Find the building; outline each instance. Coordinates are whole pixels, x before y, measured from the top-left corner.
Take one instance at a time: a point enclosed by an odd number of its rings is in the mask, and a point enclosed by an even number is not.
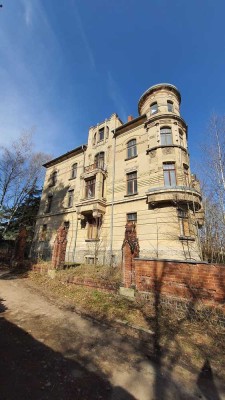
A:
[[[89,129],[88,143],[46,163],[46,174],[40,208],[37,220],[33,251],[38,257],[49,258],[57,229],[63,223],[68,231],[66,261],[110,263],[117,263],[121,261],[121,249],[124,237],[124,229],[127,221],[135,222],[140,246],[140,256],[150,258],[188,260],[201,260],[201,253],[197,230],[202,221],[202,213],[201,195],[198,181],[190,172],[187,142],[188,134],[187,125],[180,115],[181,96],[177,88],[170,84],[164,83],[150,87],[141,97],[138,103],[138,118],[129,117],[124,124],[116,114]]]

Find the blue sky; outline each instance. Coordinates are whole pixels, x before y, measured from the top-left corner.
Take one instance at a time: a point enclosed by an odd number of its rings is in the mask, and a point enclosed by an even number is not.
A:
[[[19,137],[20,132],[34,130],[36,149],[50,153],[55,157],[86,142],[89,127],[102,121],[116,111],[124,122],[129,114],[137,117],[137,102],[141,95],[148,87],[161,82],[168,82],[177,86],[182,93],[182,103],[181,112],[189,127],[189,145],[192,161],[198,159],[198,146],[205,140],[206,128],[211,113],[225,114],[225,31],[224,26],[225,0],[113,0],[2,0],[3,7],[0,11],[0,144],[7,144],[13,138]]]

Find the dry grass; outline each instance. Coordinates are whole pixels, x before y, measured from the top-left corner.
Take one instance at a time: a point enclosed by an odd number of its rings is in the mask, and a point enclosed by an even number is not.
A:
[[[99,279],[100,275],[104,279],[111,275],[111,271],[107,271],[102,267],[96,268],[93,272],[93,266],[88,266],[84,267],[78,267],[74,270],[62,271],[57,272],[55,280],[48,277],[31,271],[28,276],[28,282],[40,290],[58,304],[77,310],[84,314],[100,320],[112,322],[119,319],[146,329],[150,329],[155,333],[149,346],[153,349],[156,342],[162,350],[163,360],[166,364],[170,365],[176,357],[176,362],[180,362],[191,368],[201,368],[207,358],[209,360],[214,371],[221,376],[225,376],[225,344],[224,337],[225,331],[219,326],[211,326],[203,321],[199,322],[194,322],[189,320],[185,316],[181,317],[172,309],[171,310],[160,308],[156,316],[154,306],[146,302],[138,303],[113,293],[106,293],[96,289],[66,283],[66,277],[71,276],[90,277]],[[112,281],[119,282],[119,277],[114,271]]]

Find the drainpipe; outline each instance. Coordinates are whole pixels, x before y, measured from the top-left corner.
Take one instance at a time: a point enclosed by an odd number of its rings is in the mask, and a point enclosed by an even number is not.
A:
[[[113,165],[112,184],[112,191],[111,210],[111,218],[110,237],[110,264],[112,267],[113,245],[113,231],[114,213],[114,191],[115,173],[115,164],[116,146],[116,137],[114,137],[114,141],[113,158]],[[114,130],[114,135],[115,133],[115,128]]]
[[[74,245],[73,260],[75,263],[76,247],[77,242],[78,226],[78,211],[76,207],[76,226],[75,241]],[[83,157],[83,171],[84,173],[85,163],[85,150],[86,150],[84,146],[85,145],[82,145]],[[83,194],[83,189],[82,192]]]

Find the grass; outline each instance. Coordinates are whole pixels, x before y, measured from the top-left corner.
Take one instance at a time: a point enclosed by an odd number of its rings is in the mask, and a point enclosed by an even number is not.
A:
[[[176,356],[176,361],[184,363],[190,367],[200,369],[204,363],[206,359],[210,360],[211,365],[216,372],[221,376],[225,377],[225,344],[224,337],[225,331],[219,326],[212,326],[206,322],[194,322],[189,320],[185,316],[179,316],[173,309],[169,309],[160,308],[157,315],[155,315],[155,310],[153,305],[146,301],[139,302],[130,300],[114,293],[106,293],[100,290],[67,283],[67,278],[73,276],[107,279],[113,282],[119,282],[120,276],[119,271],[107,271],[107,267],[79,266],[72,270],[57,271],[55,279],[50,279],[47,275],[43,275],[33,272],[29,272],[28,277],[28,283],[32,285],[59,304],[79,311],[84,314],[100,320],[112,323],[116,320],[122,320],[143,328],[152,330],[154,334],[148,344],[148,347],[154,350],[155,345],[157,342],[162,350],[163,360],[166,364],[170,365]]]

